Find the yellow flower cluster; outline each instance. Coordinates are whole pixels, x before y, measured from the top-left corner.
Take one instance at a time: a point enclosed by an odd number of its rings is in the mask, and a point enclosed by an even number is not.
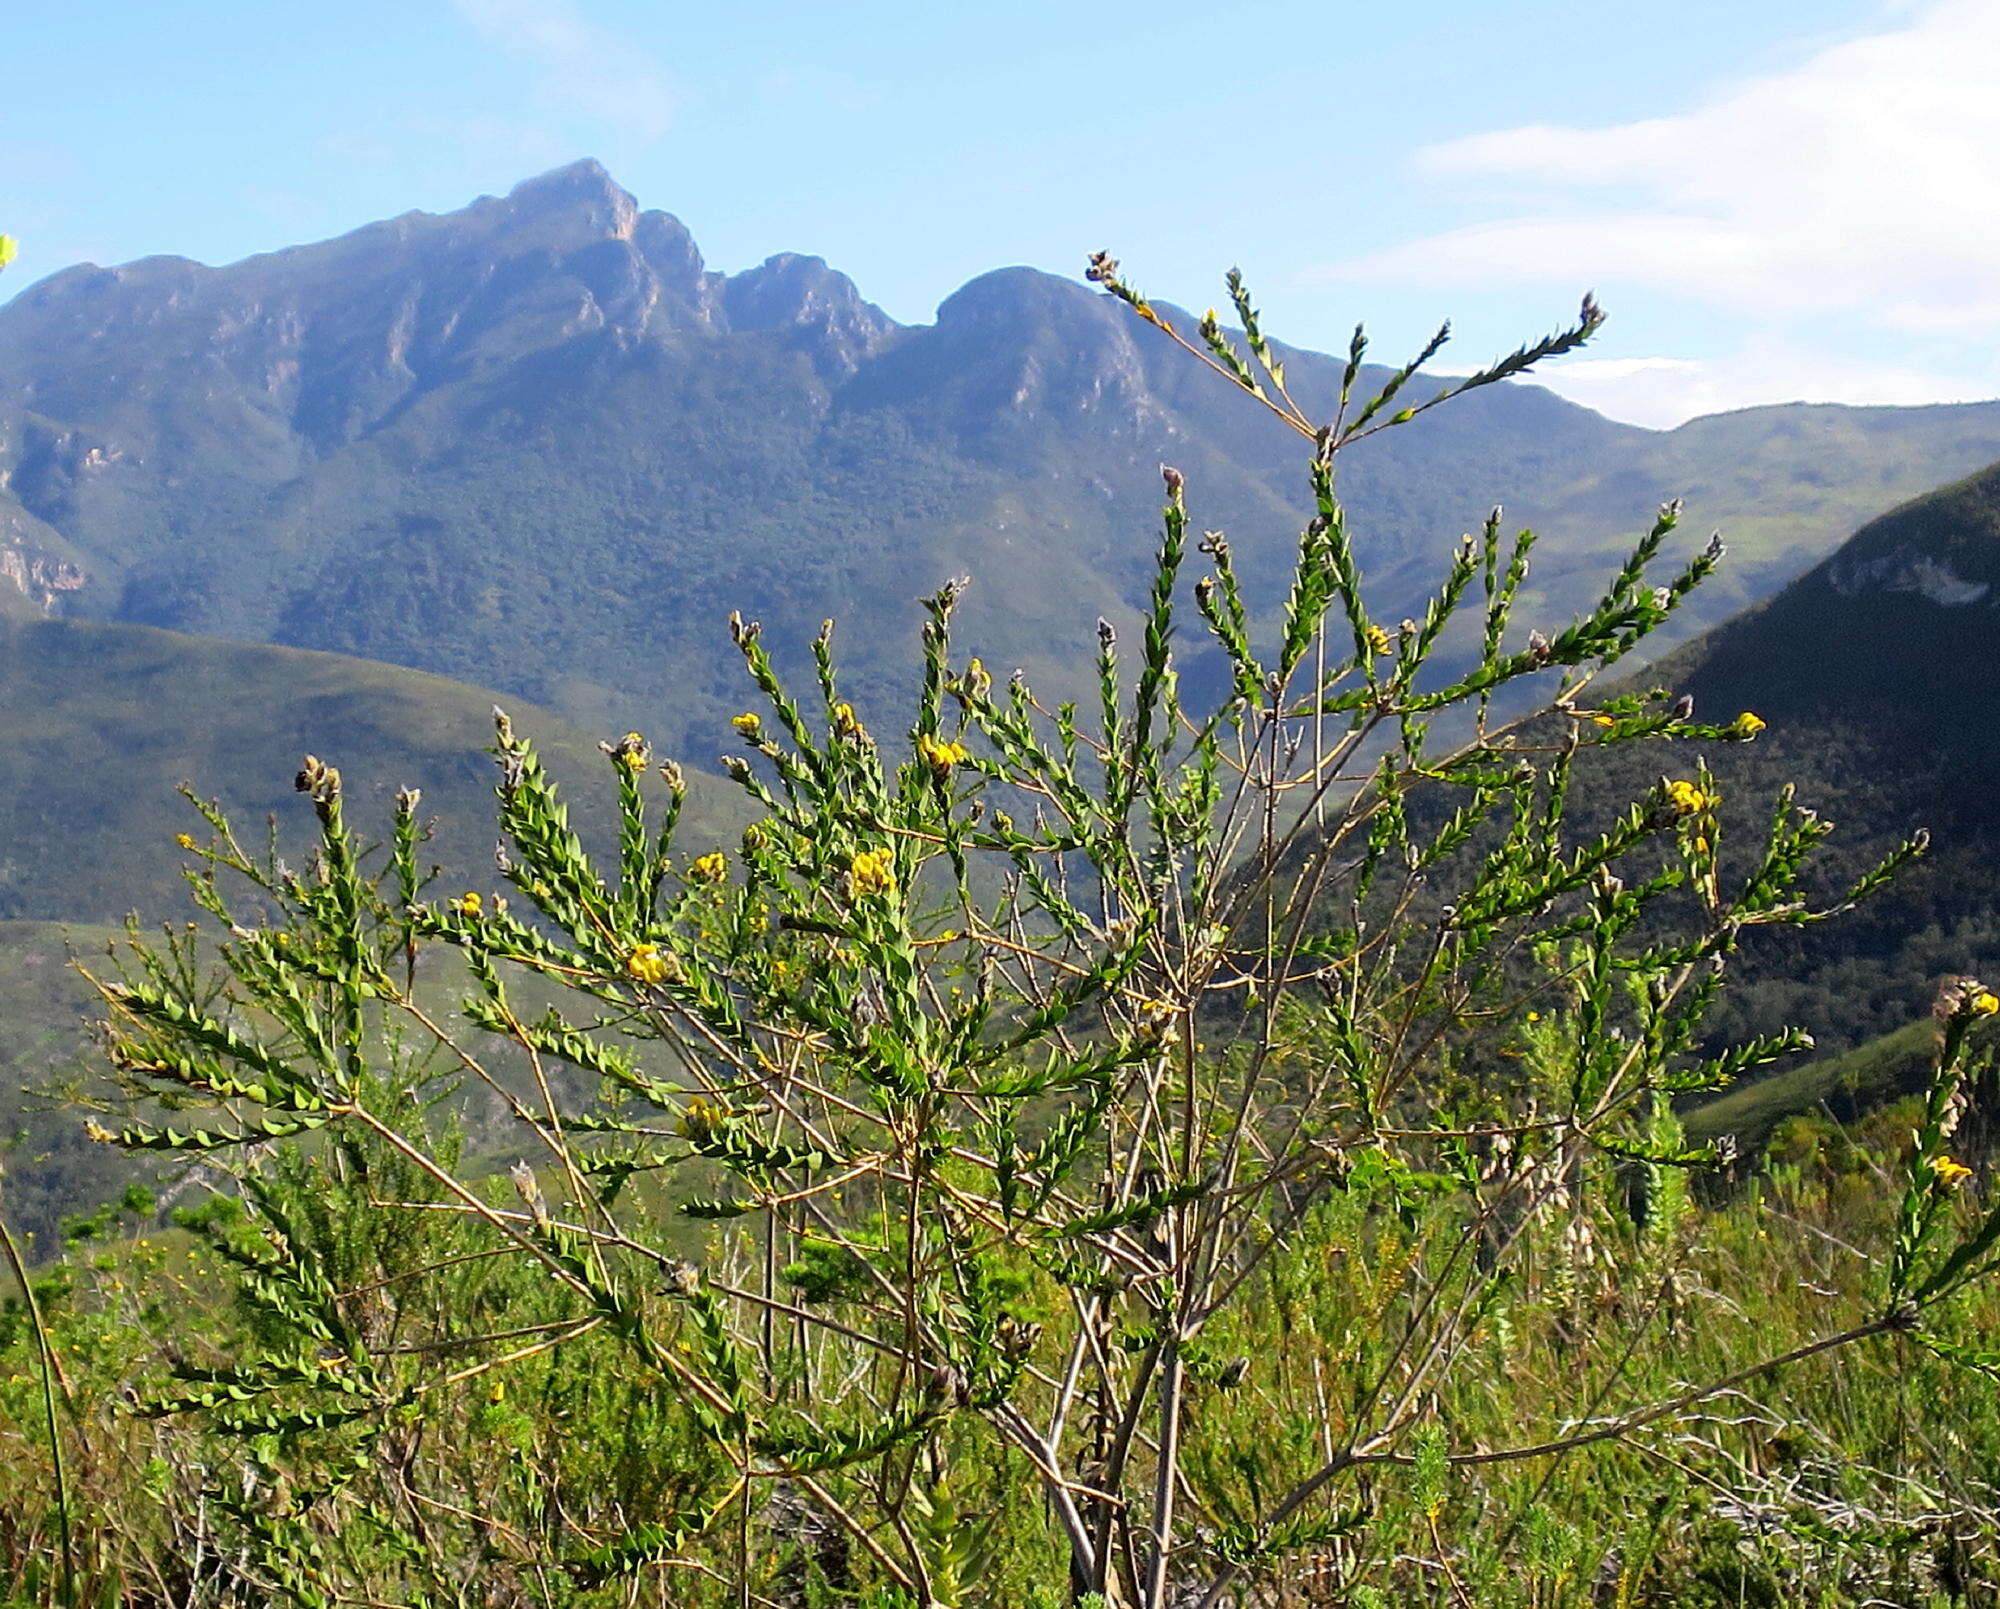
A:
[[[1766,728],[1767,722],[1753,712],[1745,711],[1738,715],[1729,728],[1734,735],[1745,738],[1753,737]]]
[[[618,764],[635,773],[644,770],[650,757],[650,746],[642,734],[635,731],[628,731],[615,743],[600,743],[599,748]]]
[[[1972,1176],[1973,1169],[1948,1156],[1941,1155],[1932,1159],[1929,1165],[1940,1184],[1947,1188],[1957,1188]]]
[[[175,841],[178,847],[184,850],[193,850],[196,846],[194,838],[185,832],[176,835]]]
[[[746,738],[755,741],[761,736],[761,716],[755,712],[746,712],[732,718],[730,724],[735,730]]]
[[[480,894],[476,892],[465,892],[457,902],[457,908],[462,915],[471,918],[476,918],[481,915],[483,902]]]
[[[858,739],[865,736],[865,731],[858,719],[852,705],[846,701],[835,704],[832,711],[835,731],[841,738]]]
[[[1967,999],[1967,1008],[1973,1013],[1979,1015],[1993,1015],[2000,1012],[2000,997],[1988,990],[1981,988],[1974,991]]]
[[[713,884],[722,882],[727,874],[727,859],[722,851],[713,851],[695,858],[689,865],[686,875],[688,881]]]
[[[1365,636],[1368,647],[1376,655],[1386,655],[1391,652],[1392,640],[1388,631],[1380,625],[1372,624],[1366,628]]]
[[[1667,783],[1665,791],[1668,802],[1677,815],[1690,816],[1713,808],[1720,803],[1720,795],[1706,791],[1697,783],[1685,780],[1675,780]]]
[[[727,1121],[728,1113],[720,1104],[698,1096],[684,1108],[679,1126],[682,1135],[698,1142],[712,1135]]]
[[[932,734],[923,734],[917,738],[917,751],[940,779],[948,775],[953,768],[969,760],[969,751],[959,742],[939,738]]]
[[[645,943],[636,947],[627,958],[626,969],[631,976],[642,983],[650,985],[662,983],[670,977],[674,969],[673,959],[660,945]]]
[[[885,847],[857,852],[852,858],[849,870],[854,891],[863,894],[888,894],[894,891],[896,883],[893,852]]]

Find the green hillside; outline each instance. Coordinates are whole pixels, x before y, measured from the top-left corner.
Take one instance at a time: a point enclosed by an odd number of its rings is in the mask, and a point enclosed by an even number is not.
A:
[[[438,822],[431,857],[461,877],[482,878],[492,844],[492,762],[481,750],[490,739],[492,694],[447,679],[336,655],[203,639],[141,627],[41,620],[0,623],[0,918],[103,922],[135,909],[150,920],[179,913],[187,902],[172,838],[181,831],[206,831],[176,788],[183,780],[222,803],[257,841],[267,814],[277,817],[284,840],[300,844],[311,814],[291,787],[301,754],[315,752],[344,769],[354,820],[364,832],[387,821],[392,793],[405,784],[423,789],[423,811]],[[608,793],[595,736],[542,711],[513,703],[514,718],[547,750],[552,769],[601,802]],[[687,829],[694,838],[722,831],[728,807],[722,784],[698,780]]]
[[[89,1142],[83,1132],[83,1113],[64,1107],[66,1098],[89,1089],[102,1075],[92,1064],[87,1026],[96,1014],[94,995],[71,961],[100,952],[121,934],[102,926],[0,920],[0,1158],[8,1217],[46,1251],[61,1212],[92,1203],[140,1170],[131,1159]]]
[[[458,884],[482,888],[492,881],[493,761],[481,750],[490,739],[492,694],[447,679],[328,653],[233,643],[134,626],[0,619],[0,1132],[11,1216],[46,1240],[60,1212],[89,1204],[132,1172],[129,1160],[83,1140],[79,1113],[59,1110],[54,1093],[87,1087],[97,1078],[86,1035],[94,1004],[69,955],[101,952],[128,910],[151,926],[192,913],[174,836],[208,831],[176,788],[184,780],[224,805],[255,847],[270,816],[301,865],[312,836],[311,811],[291,786],[302,753],[315,752],[342,767],[354,825],[366,835],[385,827],[396,788],[416,785],[435,830],[429,855]],[[578,820],[588,834],[605,823],[611,786],[593,733],[510,699],[517,726],[539,744],[553,773],[572,786]],[[730,833],[737,814],[732,789],[692,768],[686,840],[698,848]]]
[[[1822,1112],[1837,1121],[1850,1121],[1875,1108],[1922,1090],[1933,1066],[1937,1035],[1934,1023],[1926,1018],[1845,1053],[1817,1058],[1729,1092],[1690,1111],[1683,1120],[1690,1139],[1703,1143],[1733,1135],[1746,1151],[1756,1153],[1786,1117]]]

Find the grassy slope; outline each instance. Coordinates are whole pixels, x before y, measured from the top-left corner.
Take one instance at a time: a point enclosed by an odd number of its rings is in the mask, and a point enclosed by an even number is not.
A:
[[[1732,1134],[1752,1153],[1761,1147],[1784,1118],[1820,1110],[1843,1122],[1922,1089],[1931,1062],[1936,1028],[1923,1019],[1847,1052],[1815,1059],[1724,1094],[1686,1113],[1683,1120],[1690,1138],[1702,1143]]]
[[[135,908],[150,918],[177,913],[185,904],[171,840],[179,830],[205,831],[175,789],[182,779],[224,804],[255,842],[267,813],[278,818],[284,839],[302,853],[311,816],[290,782],[303,752],[313,752],[343,768],[353,824],[366,833],[386,825],[391,794],[405,784],[424,790],[424,811],[440,820],[431,856],[461,877],[485,878],[492,841],[492,761],[480,751],[490,738],[492,694],[443,678],[337,655],[202,639],[141,627],[45,621],[0,624],[0,917],[107,921]],[[610,795],[593,734],[510,699],[518,727],[539,742],[554,774],[600,801]],[[698,780],[687,829],[691,841],[725,832],[729,806],[721,785]]]
[[[311,812],[290,784],[302,752],[313,751],[343,768],[354,826],[371,837],[385,828],[394,789],[416,784],[439,828],[429,850],[454,887],[492,885],[493,762],[481,751],[490,734],[492,696],[460,682],[341,656],[204,639],[141,627],[0,619],[0,1138],[17,1137],[6,1157],[6,1212],[46,1237],[58,1212],[90,1204],[130,1169],[81,1137],[79,1115],[58,1110],[44,1091],[89,1082],[89,991],[68,965],[69,952],[100,951],[127,910],[152,923],[192,915],[173,835],[208,831],[174,787],[181,778],[223,801],[251,846],[262,845],[265,814],[275,815],[292,863],[301,865],[311,842]],[[509,699],[518,728],[536,741],[554,774],[569,786],[586,836],[599,836],[612,791],[592,733]],[[733,789],[689,769],[694,783],[684,841],[699,848],[730,834],[739,819]]]
[[[92,1083],[87,1026],[94,1015],[94,996],[71,962],[100,951],[119,936],[115,929],[99,926],[0,920],[0,1207],[11,1225],[44,1252],[50,1249],[59,1214],[93,1204],[139,1170],[127,1158],[90,1143],[82,1133],[83,1113],[66,1108],[66,1100]]]

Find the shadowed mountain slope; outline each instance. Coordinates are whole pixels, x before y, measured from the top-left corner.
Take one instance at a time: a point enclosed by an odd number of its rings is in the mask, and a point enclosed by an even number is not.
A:
[[[1703,754],[1721,780],[1727,819],[1749,840],[1776,791],[1787,782],[1838,828],[1827,847],[1829,892],[1921,826],[1932,832],[1932,850],[1881,894],[1835,922],[1750,943],[1726,1013],[1733,1031],[1768,1030],[1790,1020],[1811,1028],[1832,1051],[1901,1029],[1925,1013],[1941,976],[1964,972],[2000,979],[2000,769],[1989,718],[2000,697],[2000,463],[1877,517],[1774,598],[1688,644],[1626,684],[1665,686],[1693,696],[1698,714],[1720,720],[1753,709],[1771,723],[1754,744],[1710,746]],[[1594,770],[1592,785],[1606,796],[1647,785],[1642,767],[1673,763],[1655,748],[1645,756],[1616,756]]]

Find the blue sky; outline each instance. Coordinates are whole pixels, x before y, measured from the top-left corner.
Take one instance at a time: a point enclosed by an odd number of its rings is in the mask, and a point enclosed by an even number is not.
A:
[[[1921,402],[2000,393],[2000,0],[1697,0],[1605,6],[1574,0],[1157,4],[1148,10],[1031,2],[983,8],[870,0],[701,5],[639,0],[355,0],[316,8],[227,0],[78,0],[66,7],[18,8],[0,28],[0,223],[23,242],[10,290],[68,263],[172,252],[218,263],[412,209],[444,210],[580,155],[597,155],[641,202],[681,216],[715,267],[734,271],[782,249],[823,254],[898,318],[919,322],[965,278],[1013,262],[1074,274],[1088,250],[1109,246],[1151,293],[1201,306],[1231,262],[1246,269],[1276,332],[1302,345],[1335,346],[1365,317],[1385,358],[1452,316],[1461,361],[1484,358],[1567,317],[1580,290],[1596,288],[1613,318],[1595,351],[1547,374],[1558,389],[1622,417],[1664,424],[1698,411],[1785,399]]]

